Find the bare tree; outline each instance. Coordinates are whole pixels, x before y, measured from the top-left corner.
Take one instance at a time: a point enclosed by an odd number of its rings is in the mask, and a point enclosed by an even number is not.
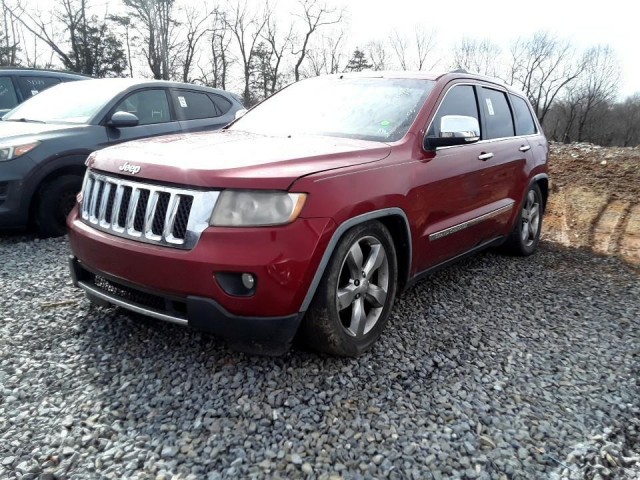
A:
[[[2,0],[0,6],[2,10],[2,20],[3,32],[0,32],[0,65],[5,66],[13,66],[18,64],[18,53],[20,50],[19,32],[17,30],[16,25],[7,6],[6,0]]]
[[[417,69],[422,70],[426,65],[426,61],[428,56],[433,50],[436,44],[436,37],[435,30],[426,31],[420,26],[416,26],[414,30],[414,34],[417,58]]]
[[[387,55],[388,55],[387,46],[384,41],[380,40],[375,40],[368,43],[366,47],[371,63],[372,69],[378,71],[384,70],[387,68],[387,64],[388,60]]]
[[[237,0],[225,17],[226,24],[236,41],[242,64],[244,79],[244,85],[243,100],[246,105],[251,105],[253,101],[250,88],[253,60],[259,39],[265,26],[268,22],[270,17],[270,12],[268,8],[261,12],[249,12],[246,1]]]
[[[190,73],[194,59],[200,42],[208,32],[207,25],[213,13],[206,10],[206,6],[202,9],[192,4],[188,4],[183,11],[185,19],[183,30],[186,26],[185,36],[182,47],[182,81],[186,83],[190,81]]]
[[[579,105],[577,140],[582,141],[584,137],[585,128],[600,105],[608,103],[615,98],[620,80],[620,67],[611,48],[607,46],[597,46],[589,49],[585,52],[582,62],[584,69],[577,81]]]
[[[302,40],[298,42],[301,46],[297,49],[292,49],[292,54],[297,57],[294,67],[294,76],[296,82],[300,79],[301,67],[308,53],[309,43],[313,34],[321,27],[340,23],[343,20],[344,10],[339,10],[335,8],[329,8],[326,3],[319,3],[318,0],[300,0],[299,4],[303,12],[297,15],[302,21],[304,25],[304,29],[300,36]]]
[[[233,60],[229,52],[232,39],[231,33],[227,28],[227,23],[225,18],[226,12],[219,8],[215,8],[210,17],[210,23],[207,29],[208,35],[209,57],[208,55],[205,62],[206,68],[198,64],[201,76],[197,80],[202,83],[217,88],[226,89],[227,76]]]
[[[561,92],[576,79],[582,71],[583,66],[573,61],[574,51],[570,43],[556,38],[547,32],[538,32],[529,38],[520,38],[514,42],[511,48],[511,68],[509,76],[510,83],[519,86],[527,95],[531,101],[539,120],[543,122],[545,117],[553,103]]]
[[[6,8],[13,19],[18,22],[30,33],[49,47],[58,57],[66,69],[98,77],[113,75],[120,75],[126,67],[126,59],[122,44],[118,38],[114,35],[107,17],[103,18],[91,14],[91,5],[90,0],[61,0],[59,8],[46,14],[39,12],[33,14],[26,10],[25,6],[18,4],[15,8]]]
[[[305,76],[317,76],[325,74],[334,74],[343,70],[342,66],[344,65],[345,56],[342,50],[342,46],[345,32],[341,31],[333,35],[322,35],[320,42],[314,42],[314,45],[308,48],[307,54],[309,69],[305,72]]]
[[[454,56],[452,67],[464,69],[468,71],[490,76],[498,76],[499,68],[497,60],[501,54],[501,50],[499,46],[491,42],[488,38],[480,39],[472,39],[464,37],[456,45],[453,52]]]
[[[640,145],[640,93],[637,93],[629,97],[619,107],[617,112],[618,124],[618,133],[620,137],[619,144],[625,146]]]
[[[142,53],[155,79],[162,79],[167,80],[172,78],[175,68],[176,59],[175,54],[178,47],[175,30],[176,24],[174,17],[174,0],[122,0],[131,15],[136,21],[133,23],[142,37]]]
[[[265,95],[266,96],[273,94],[277,90],[278,84],[281,80],[282,75],[280,69],[285,51],[292,45],[293,25],[290,25],[288,30],[286,30],[284,34],[280,34],[276,21],[272,18],[266,23],[266,31],[263,36],[270,48],[270,74],[271,80],[269,88]]]
[[[426,31],[421,26],[416,25],[413,31],[413,38],[410,38],[397,30],[393,30],[388,40],[401,70],[409,70],[414,69],[421,70],[427,66],[427,59],[430,53],[432,53],[436,45],[436,34],[435,30]]]
[[[400,67],[400,69],[405,71],[409,69],[407,58],[408,43],[409,45],[408,39],[397,30],[394,30],[391,34],[389,40],[392,49],[395,55]]]

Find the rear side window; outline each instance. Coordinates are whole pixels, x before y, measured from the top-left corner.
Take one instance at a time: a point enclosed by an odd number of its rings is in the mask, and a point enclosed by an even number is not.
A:
[[[25,100],[52,86],[60,83],[60,79],[52,77],[38,76],[37,77],[31,76],[17,76],[18,86]]]
[[[178,120],[191,120],[217,117],[219,114],[213,102],[207,94],[183,90],[172,91],[174,107]]]
[[[220,115],[224,115],[231,109],[232,105],[231,101],[219,95],[215,94],[209,94],[209,96],[216,106]]]
[[[486,123],[486,130],[484,138],[488,139],[508,137],[514,136],[514,126],[511,111],[505,93],[500,91],[482,87],[482,99],[481,103],[485,115]]]
[[[131,113],[137,116],[139,120],[139,125],[145,125],[169,122],[170,120],[169,106],[165,90],[160,89],[156,90],[145,90],[131,94],[116,106],[115,111],[122,111]]]
[[[510,94],[511,101],[514,109],[515,121],[516,135],[530,135],[536,133],[536,127],[529,107],[526,101],[524,99]]]
[[[428,133],[428,136],[440,136],[440,126],[442,117],[446,115],[460,115],[472,117],[479,121],[478,109],[477,105],[475,92],[473,87],[468,85],[455,86],[448,91],[435,116]]]
[[[0,77],[0,109],[11,109],[18,104],[16,93],[14,89],[13,83],[10,77]]]

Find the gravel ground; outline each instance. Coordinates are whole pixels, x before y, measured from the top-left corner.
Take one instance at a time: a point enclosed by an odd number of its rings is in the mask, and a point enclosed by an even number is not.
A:
[[[222,342],[210,336],[111,310],[93,309],[71,285],[66,268],[67,242],[63,239],[41,241],[17,236],[0,238],[0,478],[150,478],[161,479],[270,478],[522,478],[640,478],[640,391],[638,384],[640,357],[640,276],[619,261],[543,243],[540,253],[527,260],[484,253],[419,283],[397,303],[391,326],[373,351],[357,359],[330,358],[296,349],[283,358],[251,357],[229,351]]]

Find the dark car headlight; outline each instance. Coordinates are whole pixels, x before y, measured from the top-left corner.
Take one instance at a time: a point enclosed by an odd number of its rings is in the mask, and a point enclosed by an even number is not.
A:
[[[29,152],[38,146],[42,142],[38,141],[34,141],[25,143],[24,141],[7,141],[3,142],[0,142],[0,161],[7,161],[21,156]]]

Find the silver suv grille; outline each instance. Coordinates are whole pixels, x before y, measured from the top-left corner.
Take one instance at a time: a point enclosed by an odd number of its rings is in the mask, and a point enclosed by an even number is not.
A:
[[[81,215],[84,222],[99,230],[122,237],[149,243],[187,249],[193,248],[202,232],[207,226],[219,193],[160,186],[108,176],[88,170],[84,182]]]

